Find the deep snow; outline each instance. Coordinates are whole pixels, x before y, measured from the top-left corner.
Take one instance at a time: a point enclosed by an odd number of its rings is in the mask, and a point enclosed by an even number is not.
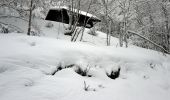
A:
[[[40,37],[28,36],[21,34],[12,33],[10,34],[0,34],[0,100],[81,100],[147,100],[170,100],[170,78],[170,55],[164,56],[162,54],[155,51],[139,48],[132,46],[128,48],[122,48],[114,46],[109,47],[103,46],[92,45],[80,42],[72,43],[68,41],[54,38]],[[76,64],[82,67],[91,66],[89,73],[93,77],[85,77],[81,76],[74,71],[74,68],[69,68],[59,71],[53,76],[50,74],[54,71],[60,62],[63,65]],[[120,77],[115,80],[113,80],[107,77],[106,72],[110,72],[112,69],[116,69],[117,67],[121,67],[121,73]],[[84,81],[90,86],[90,90],[85,92],[84,88]]]

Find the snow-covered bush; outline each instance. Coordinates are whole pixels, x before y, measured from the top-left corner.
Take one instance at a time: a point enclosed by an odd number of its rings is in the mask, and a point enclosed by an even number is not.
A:
[[[75,72],[82,76],[86,76],[91,77],[91,75],[89,75],[89,72],[91,67],[90,67],[88,64],[86,68],[80,67],[82,66],[77,65],[75,69]]]
[[[118,70],[112,70],[111,73],[106,73],[109,78],[114,79],[118,78],[120,74],[120,68],[119,66]]]
[[[35,31],[31,31],[31,36],[40,36],[40,33]]]
[[[7,24],[0,24],[0,33],[4,33],[5,34],[14,32],[15,33],[23,33],[23,30],[20,28],[14,25],[10,24],[6,25]]]
[[[64,63],[59,62],[61,63],[58,63],[55,69],[53,69],[53,70],[51,74],[51,75],[55,75],[56,73],[57,72],[65,68],[63,64]]]
[[[32,26],[31,33],[32,36],[41,36],[42,34],[41,27],[38,23],[37,25],[36,19],[35,22],[32,22]]]
[[[59,63],[58,64],[54,70],[53,68],[53,72],[52,70],[51,75],[55,75],[55,73],[61,70],[68,68],[71,68],[76,65],[74,64],[65,65],[65,64],[61,62]]]
[[[50,28],[52,28],[54,26],[52,22],[47,22],[49,23],[46,23],[45,27]]]
[[[0,33],[6,33],[4,34],[9,33],[9,29],[7,25],[0,25]]]
[[[70,37],[73,33],[71,30],[67,29],[65,29],[64,35],[69,35]]]

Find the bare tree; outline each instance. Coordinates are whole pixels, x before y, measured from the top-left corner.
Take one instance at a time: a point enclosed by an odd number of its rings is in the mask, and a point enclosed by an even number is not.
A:
[[[121,14],[123,18],[122,23],[122,25],[121,23],[123,30],[122,28],[122,32],[121,32],[119,37],[120,45],[121,46],[123,46],[123,40],[125,42],[125,46],[128,47],[128,43],[127,39],[128,33],[127,32],[129,24],[129,21],[132,16],[133,13],[132,8],[132,4],[133,0],[118,0],[119,4],[119,8],[121,9],[120,16]]]
[[[32,16],[33,4],[33,0],[31,0],[30,3],[29,13],[29,17],[28,30],[27,35],[30,35],[31,31],[31,26],[32,20]]]
[[[100,15],[104,16],[103,17],[103,20],[101,20],[105,23],[104,26],[105,24],[106,34],[107,34],[106,37],[106,43],[108,47],[110,44],[111,34],[112,30],[111,32],[112,27],[113,26],[111,26],[113,22],[113,18],[112,14],[116,7],[113,5],[115,2],[115,0],[101,0],[101,7],[102,9],[100,10],[104,10],[102,12],[104,13]]]
[[[85,17],[85,19],[84,19],[84,24],[82,28],[82,33],[81,33],[82,35],[81,35],[80,41],[82,41],[86,24],[87,25],[88,21],[91,19],[90,18],[87,20],[87,17]],[[85,16],[87,16],[88,13],[89,13],[90,8],[92,4],[92,0],[90,0],[90,2]],[[87,21],[86,20],[87,20]]]

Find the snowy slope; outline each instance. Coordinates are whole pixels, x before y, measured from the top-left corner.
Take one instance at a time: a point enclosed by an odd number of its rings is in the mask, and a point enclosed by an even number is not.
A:
[[[170,55],[163,56],[163,54],[153,51],[135,47],[126,48],[122,48],[114,46],[107,47],[100,45],[93,45],[86,43],[79,42],[73,43],[69,41],[54,38],[40,37],[28,36],[21,34],[12,33],[10,34],[0,34],[0,100],[81,100],[148,100],[170,100]],[[50,75],[56,68],[60,63],[64,66],[72,64],[76,64],[84,68],[88,65],[91,67],[89,73],[93,77],[85,77],[80,75],[75,72],[75,68],[67,68],[57,72],[55,75]],[[120,77],[115,80],[108,78],[105,72],[109,72],[119,67],[121,67]],[[90,90],[85,92],[84,88],[84,81],[90,86]],[[99,35],[99,39],[103,37]]]
[[[72,37],[64,35],[65,29],[65,28],[69,26],[66,24],[56,22],[52,21],[49,21],[41,19],[34,19],[33,22],[36,26],[37,28],[41,33],[40,32],[41,37],[47,37],[59,39],[62,39],[70,41]],[[90,30],[89,29],[85,29],[83,40],[85,42],[88,44],[101,46],[106,45],[106,34],[99,31],[97,31],[98,36],[94,36],[86,33]],[[6,17],[8,18],[0,18],[0,22],[1,22],[11,25],[16,26],[19,31],[24,33],[21,34],[23,34],[27,33],[27,31],[28,23],[25,21],[20,19],[14,18],[10,18]],[[118,46],[118,39],[113,37],[111,39],[111,45],[114,46]],[[48,28],[45,26],[49,23],[52,23],[54,27]],[[79,39],[79,37],[77,41],[81,40]],[[35,30],[34,28],[31,29]],[[80,38],[80,35],[79,36]]]

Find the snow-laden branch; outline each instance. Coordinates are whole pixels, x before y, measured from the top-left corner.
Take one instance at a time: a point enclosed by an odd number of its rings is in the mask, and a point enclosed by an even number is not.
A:
[[[14,0],[13,0],[9,1],[10,2],[0,4],[0,7],[5,5],[9,5],[14,2],[16,1]]]
[[[0,22],[0,24],[2,24],[12,28],[15,29],[20,32],[22,32],[24,31],[20,28],[11,24],[7,24],[2,22]]]
[[[133,31],[129,30],[126,32],[139,36],[141,38],[146,40],[157,47],[158,47],[164,51],[166,53],[170,54],[170,52],[164,48],[160,45],[154,42],[143,36],[138,33],[137,33]]]
[[[14,16],[8,15],[2,15],[4,16],[0,16],[0,18],[15,18],[23,20],[27,22],[28,22],[28,20],[21,17]]]

